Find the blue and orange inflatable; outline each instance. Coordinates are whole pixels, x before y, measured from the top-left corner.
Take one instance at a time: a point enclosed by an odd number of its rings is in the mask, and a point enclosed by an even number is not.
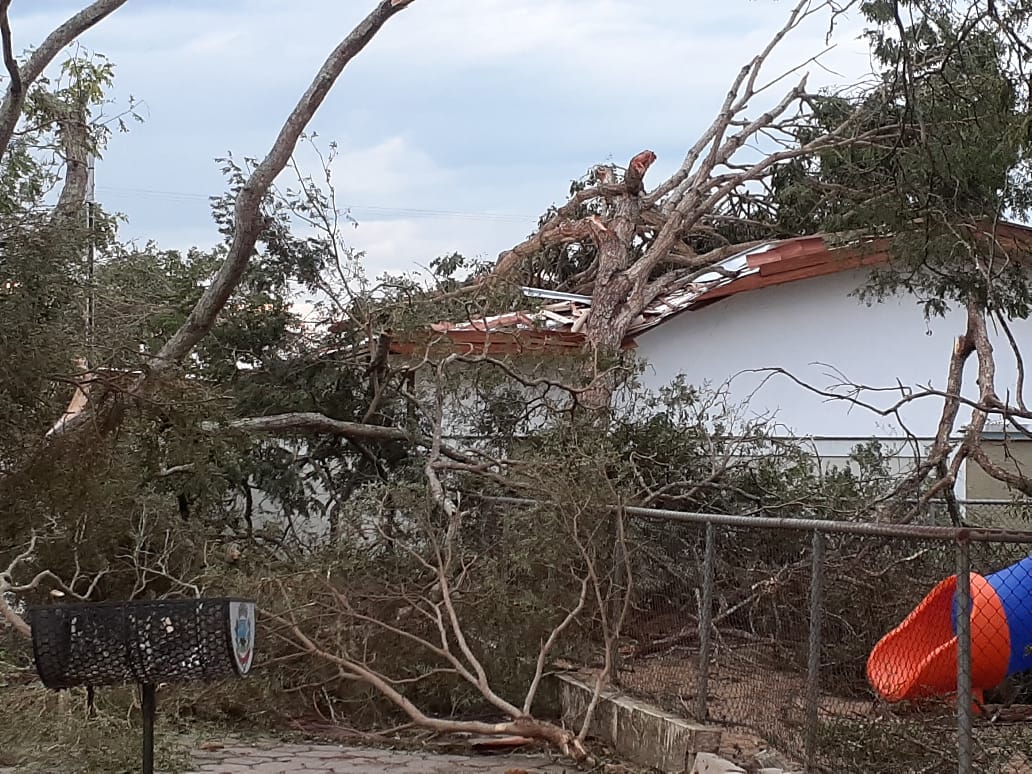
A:
[[[867,664],[867,677],[874,690],[885,700],[893,702],[951,695],[956,692],[957,648],[955,598],[956,576],[951,576],[934,587],[900,625],[884,636],[870,653]],[[971,598],[972,689],[980,701],[983,692],[1000,684],[1007,675],[1032,669],[1032,561],[1030,557],[988,576],[971,573],[970,578]]]

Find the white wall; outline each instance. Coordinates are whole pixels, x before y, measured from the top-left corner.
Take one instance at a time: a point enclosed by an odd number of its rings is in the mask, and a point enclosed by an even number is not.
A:
[[[749,401],[750,415],[773,414],[786,435],[842,438],[897,437],[905,434],[894,416],[884,417],[840,400],[831,400],[809,392],[781,374],[745,373],[752,368],[781,367],[816,388],[845,395],[850,392],[845,380],[875,388],[895,388],[898,383],[918,389],[927,383],[942,390],[955,337],[967,327],[964,312],[955,310],[945,317],[926,321],[916,298],[899,297],[869,306],[849,294],[864,282],[866,270],[858,270],[742,293],[695,311],[686,312],[639,336],[639,353],[649,365],[643,379],[656,388],[683,372],[690,383],[719,385],[729,381],[729,396],[734,403]],[[900,413],[911,433],[924,438],[933,437],[944,401],[929,396],[904,407]],[[997,391],[1002,397],[1013,390],[1016,362],[1002,333],[993,335],[997,361]],[[866,391],[856,397],[885,408],[900,398],[898,387],[890,392]],[[1032,343],[1032,325],[1026,320],[1011,324],[1018,342]],[[975,357],[968,362],[965,395],[975,398]],[[956,427],[966,424],[970,412],[962,408]]]

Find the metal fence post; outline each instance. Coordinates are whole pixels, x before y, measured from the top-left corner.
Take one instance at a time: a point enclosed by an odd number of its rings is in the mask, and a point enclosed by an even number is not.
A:
[[[609,680],[612,687],[619,687],[621,683],[622,656],[619,646],[619,631],[615,630],[621,621],[621,612],[625,605],[626,598],[629,593],[626,565],[624,522],[625,515],[623,509],[617,509],[614,516],[613,529],[613,581],[609,614],[615,635],[608,642],[610,670]]]
[[[818,715],[820,691],[821,631],[823,604],[825,535],[820,530],[814,530],[812,537],[812,562],[809,619],[808,662],[805,703],[804,756],[806,772],[813,772],[817,770]]]
[[[708,684],[712,637],[712,613],[714,588],[716,527],[711,521],[705,524],[705,540],[702,589],[699,616],[699,633],[700,647],[695,707],[696,719],[705,720],[708,714]]]
[[[971,653],[971,612],[970,567],[970,543],[961,536],[957,541],[957,577],[955,594],[956,608],[957,659],[957,732],[958,774],[973,774],[973,738]]]

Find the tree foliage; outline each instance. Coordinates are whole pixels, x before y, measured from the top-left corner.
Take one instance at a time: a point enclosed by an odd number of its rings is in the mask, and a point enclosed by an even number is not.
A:
[[[870,126],[892,127],[897,141],[883,148],[860,144],[826,151],[785,164],[775,176],[776,222],[790,233],[880,234],[892,237],[893,264],[876,275],[869,292],[873,298],[903,290],[918,294],[929,313],[942,314],[949,303],[965,303],[972,298],[1011,317],[1025,317],[1029,310],[1028,278],[1020,260],[1028,250],[1000,242],[993,225],[1002,219],[1024,220],[1032,201],[1028,163],[1030,132],[1028,95],[1022,52],[1003,34],[991,13],[957,5],[886,0],[862,4],[870,25],[868,36],[879,71],[873,89],[858,97],[828,95],[815,100],[811,126],[801,132],[801,142],[837,124],[859,106],[876,108],[865,111]]]

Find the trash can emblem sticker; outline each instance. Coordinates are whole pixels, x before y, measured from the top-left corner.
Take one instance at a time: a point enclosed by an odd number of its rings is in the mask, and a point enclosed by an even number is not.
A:
[[[244,675],[249,671],[253,660],[255,633],[255,602],[231,602],[229,606],[229,623],[235,663],[239,674]]]

